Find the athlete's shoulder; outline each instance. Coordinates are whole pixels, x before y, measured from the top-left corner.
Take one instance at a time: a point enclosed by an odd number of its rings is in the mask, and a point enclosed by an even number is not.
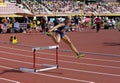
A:
[[[61,23],[58,25],[62,26],[65,26],[65,23]]]

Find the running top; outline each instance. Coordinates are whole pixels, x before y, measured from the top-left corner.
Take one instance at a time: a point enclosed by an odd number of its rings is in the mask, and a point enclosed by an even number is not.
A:
[[[60,34],[60,35],[62,39],[65,35],[66,30],[70,29],[68,28],[70,27],[65,24],[67,23],[64,23],[65,25],[61,27],[58,28],[55,32]]]
[[[62,32],[64,32],[69,29],[69,26],[66,25],[66,23],[64,23],[65,25],[61,27],[58,28],[57,31]]]

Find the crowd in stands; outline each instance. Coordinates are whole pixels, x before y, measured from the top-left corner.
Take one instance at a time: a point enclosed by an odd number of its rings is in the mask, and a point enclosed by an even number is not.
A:
[[[22,32],[22,28],[20,28],[20,25],[17,19],[16,21],[14,17],[13,18],[5,17],[3,18],[2,19],[0,23],[0,33],[11,33]]]
[[[106,6],[106,9],[112,13],[118,14],[119,13],[120,15],[120,2],[119,4],[117,3],[113,4],[108,4],[108,6]]]
[[[18,13],[23,13],[24,12],[20,7],[15,4],[17,3],[5,3],[1,5],[0,8],[0,14],[14,14],[20,12]]]
[[[61,1],[63,0],[51,0],[47,1],[49,0],[45,0],[40,3],[36,2],[37,1],[33,2],[27,1],[28,2],[23,2],[23,3],[32,13],[41,14],[43,11],[47,13],[47,12],[44,8],[44,7],[54,14],[61,14],[59,13],[63,14],[61,13],[66,14],[72,14],[75,13],[73,14],[84,13],[92,14],[90,13],[99,14],[107,14],[120,13],[120,3],[118,2],[112,2],[100,3],[102,2],[92,3],[84,4],[84,3],[82,4],[78,1],[71,0],[65,1],[67,0]]]
[[[59,1],[55,0],[57,1],[45,1],[41,3],[48,8],[48,9],[54,13],[80,13],[80,3],[76,1],[72,0],[66,1],[57,0]]]
[[[43,2],[39,3],[35,1],[35,2],[28,1],[24,1],[22,2],[23,6],[27,8],[29,10],[34,14],[40,14],[44,12],[48,13],[47,12],[45,9],[45,8],[52,12],[52,13],[57,14],[63,13],[66,14],[72,14],[72,13],[76,14],[80,13],[91,14],[107,14],[120,13],[120,3],[117,2],[105,4],[103,3],[90,3],[82,5],[81,4],[80,2],[72,0],[67,0],[69,1],[63,0],[65,1],[57,0],[59,1],[55,0],[54,1],[50,0],[48,1],[44,0]],[[0,33],[9,33],[22,32],[26,31],[27,32],[31,32],[31,30],[34,30],[40,32],[41,30],[44,34],[52,25],[52,27],[57,24],[54,23],[57,22],[59,23],[62,21],[59,19],[56,21],[56,20],[52,22],[49,22],[51,21],[46,18],[48,17],[43,17],[40,19],[33,19],[31,20],[27,17],[23,18],[26,20],[23,22],[22,22],[25,28],[21,28],[21,26],[22,24],[17,20],[13,18],[4,17],[6,18],[2,18],[0,26]],[[71,23],[75,26],[70,26],[72,27],[70,31],[73,31],[73,28],[77,28],[77,31],[80,31],[86,27],[86,23],[88,23],[89,22],[85,20],[87,18],[84,16],[74,16],[72,17],[72,21]],[[110,27],[115,28],[115,27],[117,20],[120,21],[120,19],[115,19],[113,18],[109,19],[105,17],[104,18],[102,17],[100,22],[104,24],[104,27]],[[91,21],[91,20],[89,21],[90,23]]]
[[[42,18],[37,18],[37,16],[35,20],[35,18],[30,19],[30,18],[26,16],[27,17],[22,18],[25,20],[22,23],[18,20],[20,19],[10,18],[6,17],[2,18],[0,26],[0,33],[23,33],[21,32],[25,33],[38,32],[42,32],[43,34],[49,30],[51,28],[52,28],[58,24],[62,22],[64,22],[65,19],[64,17],[59,17],[55,17],[53,21],[52,22],[49,18],[49,21],[47,16],[43,16]],[[87,18],[88,20],[89,18],[88,18],[84,16],[74,15],[76,16],[72,16],[71,20],[71,24],[72,24],[70,27],[69,31],[79,31],[77,32],[87,29],[87,27],[91,28],[89,27],[93,26],[95,29],[95,23],[96,23],[95,21],[96,17],[93,18],[93,23],[92,25],[91,22],[92,24],[91,19],[92,21],[91,17],[90,19],[88,22]],[[120,19],[113,19],[115,18],[110,19],[107,17],[100,17],[100,22],[103,28],[106,29],[116,29],[116,24],[119,20],[120,22]],[[90,24],[91,26],[87,26],[87,24]],[[64,18],[64,20],[62,20],[63,18]]]
[[[26,1],[22,1],[22,3],[23,7],[28,9],[31,13],[36,14],[45,14],[43,13],[49,14],[50,12],[54,14],[81,14],[79,13],[84,14],[84,13],[87,14],[93,14],[91,13],[98,14],[119,14],[120,12],[120,4],[119,2],[115,2],[114,0],[110,0],[114,2],[106,2],[89,3],[85,4],[78,1],[72,0],[46,0],[41,1],[41,3],[36,1],[24,0]],[[21,13],[23,12],[21,8],[18,7],[20,6],[15,6],[15,3],[9,3],[11,4],[7,4],[6,8],[4,6],[2,7],[0,7],[2,11],[0,11],[1,13],[5,12],[8,13],[12,12],[13,13],[19,12]],[[6,12],[9,10],[10,10],[10,12]],[[2,9],[4,8],[6,9]]]
[[[32,32],[42,32],[40,31],[45,32],[46,32],[47,28],[47,22],[48,22],[46,18],[47,17],[43,17],[39,19],[31,18],[30,18],[26,16],[26,17],[21,18],[23,19],[22,23],[19,18],[13,18],[15,17],[10,18],[8,17],[3,17],[0,21],[0,31],[1,35],[3,33],[24,33],[29,32],[27,33]]]
[[[27,8],[31,13],[35,14],[36,13],[40,13],[41,8],[42,8],[40,4],[34,2],[28,1],[23,1],[23,4],[26,8],[27,6]]]

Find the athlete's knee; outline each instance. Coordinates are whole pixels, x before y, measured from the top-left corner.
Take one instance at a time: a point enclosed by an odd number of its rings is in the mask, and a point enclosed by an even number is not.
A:
[[[57,40],[56,39],[55,43],[58,44],[61,42]]]

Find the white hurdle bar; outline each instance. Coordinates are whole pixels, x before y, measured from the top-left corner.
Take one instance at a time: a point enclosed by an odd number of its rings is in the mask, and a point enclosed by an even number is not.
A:
[[[59,45],[54,45],[56,46],[52,46],[40,47],[32,48],[32,51],[36,50],[34,51],[41,50],[54,49],[59,48]]]
[[[28,68],[20,68],[20,71],[25,72],[33,72],[31,73],[36,72],[45,71],[55,69],[59,68],[58,67],[58,51],[59,45],[56,45],[52,46],[40,47],[32,48],[33,54],[33,68],[32,69]],[[41,65],[46,68],[40,69],[36,69],[36,60],[35,55],[36,57],[35,52],[38,50],[46,50],[47,49],[56,49],[56,65],[44,64]]]

